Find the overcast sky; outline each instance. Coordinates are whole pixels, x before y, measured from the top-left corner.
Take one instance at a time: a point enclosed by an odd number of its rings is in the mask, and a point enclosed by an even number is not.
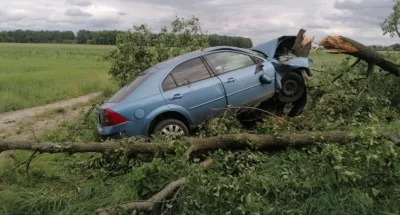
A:
[[[400,42],[400,39],[392,39],[388,36],[383,36],[379,25],[392,10],[393,0],[174,0],[26,0],[0,0],[0,30],[28,29],[41,30],[71,30],[75,32],[80,29],[99,30],[108,30],[112,29],[125,30],[132,29],[132,25],[147,24],[156,31],[162,26],[169,25],[176,15],[187,18],[193,15],[200,18],[202,29],[210,33],[224,34],[235,36],[249,36],[255,44],[283,35],[292,35],[297,33],[300,28],[306,28],[308,36],[314,36],[319,39],[326,35],[341,35],[350,37],[366,44],[379,44],[386,45]]]

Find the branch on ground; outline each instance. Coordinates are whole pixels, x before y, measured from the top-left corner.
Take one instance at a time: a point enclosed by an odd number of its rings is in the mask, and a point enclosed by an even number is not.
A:
[[[120,208],[126,211],[134,211],[134,210],[142,212],[149,212],[153,210],[157,204],[163,202],[169,198],[176,190],[187,182],[187,177],[183,177],[179,179],[171,182],[166,186],[166,187],[146,201],[135,201],[123,203],[117,206],[117,208]],[[95,215],[116,215],[117,213],[116,208],[100,208],[95,211]],[[214,161],[212,159],[208,159],[199,164],[206,168]]]

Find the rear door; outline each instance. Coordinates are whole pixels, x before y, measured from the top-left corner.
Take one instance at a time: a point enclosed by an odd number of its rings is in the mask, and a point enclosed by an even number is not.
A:
[[[274,95],[275,91],[275,80],[270,84],[262,84],[259,77],[263,74],[267,74],[273,81],[275,78],[275,71],[272,65],[264,59],[263,62],[263,68],[260,72],[256,70],[257,66],[254,59],[255,57],[243,53],[228,51],[222,51],[205,55],[204,57],[214,72],[222,82],[226,92],[228,104],[234,106],[251,105],[257,102],[265,100]]]
[[[190,113],[193,124],[197,124],[209,116],[213,114],[221,112],[213,109],[223,108],[227,105],[224,88],[220,80],[212,74],[212,72],[208,70],[200,57],[198,57],[182,63],[173,69],[170,73],[164,80],[162,83],[162,93],[166,102],[170,108],[177,108],[182,107]]]

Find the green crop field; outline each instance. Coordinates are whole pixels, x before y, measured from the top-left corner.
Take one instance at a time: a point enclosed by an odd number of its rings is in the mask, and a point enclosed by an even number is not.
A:
[[[68,99],[103,90],[114,86],[110,81],[107,72],[109,63],[101,57],[115,47],[113,46],[75,45],[51,44],[14,44],[0,43],[0,113],[43,105],[61,100]],[[339,61],[345,57],[342,55],[329,55],[323,52],[313,52],[310,57],[314,59],[314,68],[319,68],[322,63],[330,61]]]
[[[317,52],[313,51],[312,51],[310,55],[310,57],[313,61],[314,62],[312,66],[312,68],[318,69],[319,68],[324,64],[326,63],[333,62],[339,62],[344,59],[345,59],[346,56],[341,54],[327,54],[326,52],[322,51]]]
[[[106,89],[111,85],[107,72],[109,63],[100,58],[101,56],[114,48],[113,46],[70,45],[52,44],[10,44],[0,43],[0,113],[26,108],[43,105],[60,100],[72,98]]]

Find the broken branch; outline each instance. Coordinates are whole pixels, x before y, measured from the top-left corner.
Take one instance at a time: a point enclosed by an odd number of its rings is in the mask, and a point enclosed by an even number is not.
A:
[[[152,211],[157,204],[164,201],[170,196],[179,188],[187,182],[187,177],[183,177],[179,179],[171,182],[159,192],[146,201],[135,201],[123,203],[117,206],[118,208],[122,208],[126,211],[131,211],[136,210],[142,212],[148,212]],[[117,212],[115,208],[100,208],[95,211],[95,215],[115,215],[118,213]],[[213,161],[212,159],[208,159],[199,164],[201,165],[205,168],[207,168]]]
[[[327,53],[338,54],[345,54],[350,55],[356,57],[365,61],[369,64],[376,65],[388,72],[400,78],[400,67],[394,63],[384,58],[384,56],[373,49],[362,44],[349,38],[341,36],[329,36],[321,40],[319,44],[329,51]]]
[[[361,60],[359,57],[347,70],[335,78],[334,79],[332,82],[333,83],[337,81],[339,79],[345,74],[350,71],[350,70],[361,62]]]

